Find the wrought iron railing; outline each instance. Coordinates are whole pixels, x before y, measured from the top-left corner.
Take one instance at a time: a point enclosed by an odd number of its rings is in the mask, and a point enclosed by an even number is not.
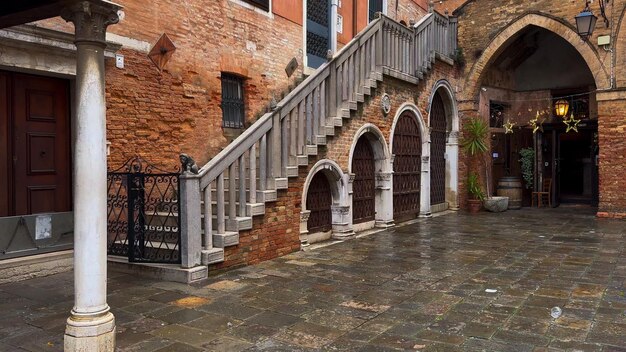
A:
[[[298,166],[307,164],[309,152],[317,151],[317,144],[333,131],[335,126],[341,126],[341,119],[350,116],[350,112],[363,97],[363,88],[372,86],[370,80],[382,79],[383,69],[416,81],[429,69],[437,55],[451,59],[456,49],[456,21],[431,12],[412,28],[408,28],[384,16],[372,22],[328,62],[319,68],[301,84],[278,103],[275,110],[264,115],[209,162],[201,168],[198,175],[187,174],[181,175],[181,224],[182,266],[190,267],[200,264],[201,249],[213,249],[213,233],[220,234],[238,230],[238,224],[253,215],[258,205],[276,199],[276,189],[287,188],[287,177],[297,176]]]

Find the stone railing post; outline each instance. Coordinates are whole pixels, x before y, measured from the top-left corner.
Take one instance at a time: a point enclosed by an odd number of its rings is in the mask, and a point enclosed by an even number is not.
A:
[[[196,175],[188,173],[184,173],[180,175],[179,183],[180,189],[179,201],[180,221],[180,246],[181,266],[184,268],[191,268],[201,264],[201,253],[202,249],[201,230],[201,203],[200,178]],[[204,191],[211,192],[210,186]],[[211,214],[205,214],[205,216],[211,216]]]

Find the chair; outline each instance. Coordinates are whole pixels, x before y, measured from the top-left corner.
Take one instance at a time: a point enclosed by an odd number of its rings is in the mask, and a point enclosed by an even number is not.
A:
[[[534,204],[534,200],[536,196],[537,198],[537,206],[540,207],[542,206],[542,201],[544,196],[547,197],[549,207],[551,207],[551,201],[552,179],[550,178],[544,178],[542,183],[542,187],[541,191],[538,191],[532,192],[531,203],[531,208]]]

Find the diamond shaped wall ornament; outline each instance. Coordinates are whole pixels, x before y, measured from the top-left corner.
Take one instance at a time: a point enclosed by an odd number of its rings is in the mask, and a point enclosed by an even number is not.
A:
[[[164,33],[157,41],[148,54],[148,56],[152,62],[156,65],[161,72],[171,57],[176,48],[174,44],[168,36]]]

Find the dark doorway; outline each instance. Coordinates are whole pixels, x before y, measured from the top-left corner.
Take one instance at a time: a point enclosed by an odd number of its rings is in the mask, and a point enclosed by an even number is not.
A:
[[[71,210],[70,128],[69,119],[69,84],[66,80],[0,71],[0,216],[26,215],[39,213],[62,212]]]
[[[421,141],[419,128],[415,117],[410,113],[404,113],[398,120],[394,131],[393,142],[393,153],[394,157],[393,170],[393,200],[394,220],[401,221],[416,217],[419,213],[420,209],[420,189],[421,167]]]
[[[306,40],[307,62],[308,67],[317,68],[327,61],[327,53],[330,48],[330,11],[329,0],[307,0],[307,7],[306,30]]]
[[[332,212],[331,208],[332,204],[332,196],[330,186],[326,176],[322,172],[318,172],[314,176],[309,186],[307,193],[306,209],[310,211],[309,218],[307,224],[307,229],[309,233],[324,232],[331,230],[332,226]]]
[[[353,223],[356,224],[375,220],[375,163],[373,151],[367,137],[362,136],[358,141],[354,151],[352,163],[352,171],[355,175],[355,179],[353,185]]]
[[[431,157],[430,155],[431,177],[430,190],[431,204],[433,205],[445,203],[445,160],[447,129],[447,122],[444,103],[439,93],[435,93],[433,99],[430,113],[431,141]]]

